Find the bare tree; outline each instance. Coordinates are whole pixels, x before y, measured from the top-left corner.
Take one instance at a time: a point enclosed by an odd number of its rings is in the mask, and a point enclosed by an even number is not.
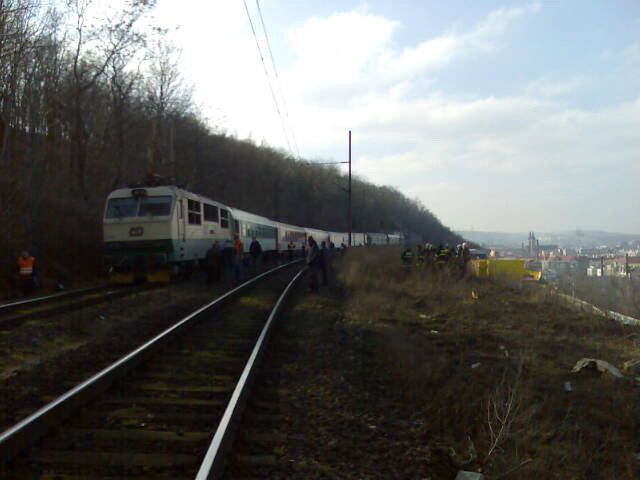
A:
[[[139,36],[133,27],[146,10],[152,6],[152,2],[141,0],[129,2],[124,10],[97,26],[88,23],[88,13],[93,0],[69,0],[68,5],[74,20],[73,50],[71,59],[72,67],[72,87],[71,91],[72,121],[71,135],[72,143],[72,166],[75,170],[78,186],[86,199],[87,195],[85,180],[88,139],[85,121],[86,100],[89,90],[95,87],[114,58],[125,51]]]
[[[108,69],[109,85],[115,141],[115,151],[114,160],[116,171],[112,184],[112,188],[119,186],[123,180],[126,155],[126,133],[131,120],[129,111],[132,107],[132,98],[136,89],[140,87],[143,77],[141,71],[141,66],[145,59],[139,52],[146,44],[146,36],[140,33],[134,32],[130,35],[130,41],[113,55],[109,63]],[[113,31],[109,38],[109,42],[112,48],[121,42],[119,36],[129,32]]]
[[[149,52],[150,60],[149,72],[145,84],[145,91],[148,103],[152,113],[152,137],[149,149],[149,171],[160,171],[167,164],[166,155],[162,153],[166,148],[163,144],[162,139],[172,137],[172,125],[167,126],[167,120],[172,116],[184,114],[191,105],[191,89],[186,87],[179,69],[179,60],[181,53],[176,47],[160,38],[156,38],[153,42]],[[159,30],[156,32],[160,35],[167,32]]]

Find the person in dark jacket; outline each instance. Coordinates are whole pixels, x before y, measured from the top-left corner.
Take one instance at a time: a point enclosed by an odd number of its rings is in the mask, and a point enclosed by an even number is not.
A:
[[[221,252],[219,244],[217,240],[212,244],[212,247],[206,252],[205,265],[206,270],[207,274],[207,283],[210,284],[216,283],[220,281],[221,265]]]
[[[322,241],[320,251],[320,260],[319,265],[322,276],[322,286],[328,286],[327,265],[329,260],[327,247],[325,241]]]
[[[236,257],[236,252],[233,244],[230,240],[226,240],[223,247],[221,255],[221,264],[223,273],[223,277],[225,282],[231,283],[234,276],[234,269]]]
[[[312,236],[308,236],[308,244],[309,246],[306,261],[310,271],[310,277],[311,279],[310,288],[312,292],[319,292],[318,277],[318,273],[320,262],[320,250],[317,243]]]
[[[254,236],[250,245],[250,251],[252,266],[252,268],[254,275],[257,271],[258,263],[262,254],[262,248],[260,242]]]
[[[406,246],[405,250],[402,252],[401,256],[402,264],[406,266],[412,265],[413,263],[414,254],[412,250],[409,246]]]

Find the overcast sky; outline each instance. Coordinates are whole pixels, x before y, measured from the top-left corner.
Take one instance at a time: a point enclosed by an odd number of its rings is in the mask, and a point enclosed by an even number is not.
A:
[[[419,199],[447,225],[457,229],[516,231],[546,231],[581,228],[640,233],[640,4],[637,0],[600,2],[583,0],[536,2],[404,1],[264,0],[260,2],[300,156],[307,158],[345,160],[348,128],[353,130],[354,172],[376,183],[393,185],[409,196]],[[235,135],[287,149],[287,143],[270,92],[242,0],[159,0],[155,15],[158,24],[180,27],[173,35],[182,52],[184,77],[194,86],[194,96],[213,125]],[[254,0],[247,1],[267,64],[271,68]]]

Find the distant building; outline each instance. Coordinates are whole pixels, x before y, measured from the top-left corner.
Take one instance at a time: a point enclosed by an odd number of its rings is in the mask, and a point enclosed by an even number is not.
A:
[[[598,267],[595,265],[590,265],[587,269],[587,276],[590,277],[598,277],[602,276],[602,270]]]
[[[569,257],[563,257],[557,256],[547,262],[547,268],[554,271],[557,277],[563,277],[576,270],[578,264]]]
[[[616,256],[602,256],[599,258],[593,258],[589,260],[589,265],[587,269],[587,275],[593,277],[607,276],[616,277],[623,277],[629,275],[633,277],[640,277],[640,256],[634,256],[618,255]]]
[[[540,258],[548,259],[552,257],[556,257],[562,253],[557,245],[539,245],[538,243],[537,248],[536,256]]]
[[[532,231],[530,233],[529,231],[528,242],[527,256],[530,258],[537,258],[538,248],[537,250],[538,245],[538,241],[537,241],[533,231]]]

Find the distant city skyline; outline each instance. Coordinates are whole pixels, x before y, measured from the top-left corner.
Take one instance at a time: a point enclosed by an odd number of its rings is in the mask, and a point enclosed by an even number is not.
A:
[[[280,103],[284,123],[293,125],[296,141],[287,125],[288,142],[305,158],[344,160],[348,129],[353,130],[354,172],[378,184],[388,184],[417,199],[454,230],[546,231],[596,229],[625,233],[640,233],[640,129],[640,1],[588,2],[569,0],[561,2],[375,1],[363,2],[263,0],[260,4],[285,97]],[[163,25],[181,27],[170,35],[182,50],[182,65],[186,80],[194,85],[194,97],[212,124],[229,133],[288,149],[242,1],[193,0],[177,8],[175,1],[159,0],[153,16]],[[247,1],[268,70],[271,64],[255,1]]]
[[[457,232],[469,232],[488,233],[511,234],[515,235],[524,234],[528,234],[529,232],[533,232],[537,234],[550,235],[556,235],[561,233],[582,232],[588,233],[592,232],[596,232],[608,234],[616,234],[640,238],[640,233],[628,232],[618,232],[605,230],[574,228],[576,229],[567,228],[560,230],[549,231],[530,229],[525,231],[491,230],[470,228],[466,229],[456,229]]]
[[[530,240],[529,235],[533,233],[535,240],[544,243],[556,244],[562,247],[586,247],[607,246],[612,247],[624,244],[632,244],[640,247],[640,234],[587,230],[579,231],[572,230],[549,232],[531,230],[519,232],[475,231],[457,230],[458,234],[470,241],[482,244],[496,246],[506,246],[517,249],[523,245],[527,246]]]

